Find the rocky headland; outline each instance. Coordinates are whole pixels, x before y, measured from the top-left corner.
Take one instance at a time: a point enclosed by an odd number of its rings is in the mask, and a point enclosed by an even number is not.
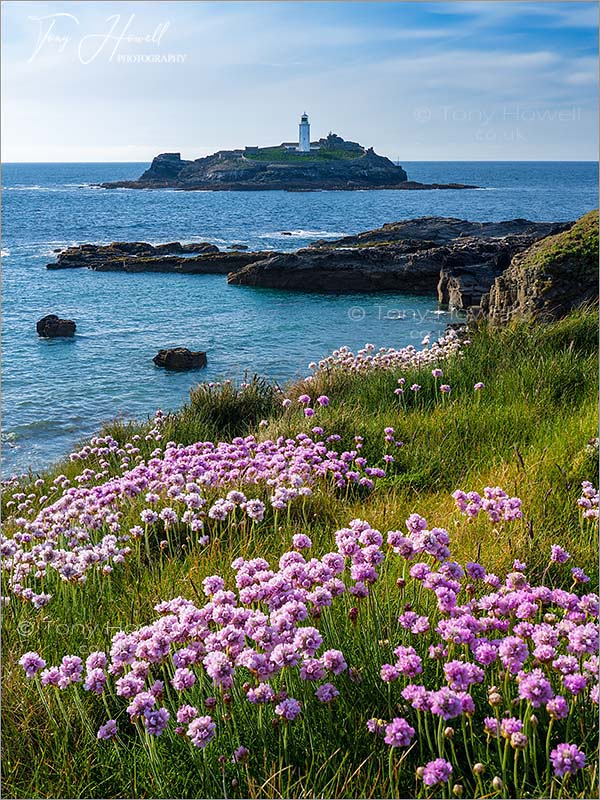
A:
[[[116,242],[109,245],[79,245],[62,251],[48,269],[89,268],[96,271],[159,272],[178,274],[227,274],[228,285],[260,287],[307,292],[376,292],[389,291],[436,296],[440,304],[467,312],[471,320],[483,316],[499,324],[517,315],[555,318],[598,295],[598,214],[595,210],[577,222],[534,222],[522,219],[499,222],[472,222],[454,218],[426,217],[390,223],[378,229],[334,240],[319,240],[295,252],[221,250],[211,243],[183,244],[176,242],[159,245],[137,242]]]
[[[543,238],[526,250],[516,255],[507,269],[495,279],[489,290],[481,299],[480,307],[470,309],[470,317],[485,316],[494,324],[504,324],[515,318],[525,317],[548,322],[563,316],[569,311],[587,302],[598,302],[599,237],[598,230],[598,211],[594,210],[582,217],[564,233]]]
[[[358,143],[347,141],[333,133],[317,143],[319,149],[306,153],[299,153],[283,144],[275,147],[223,150],[206,157],[193,160],[184,160],[179,153],[162,153],[154,158],[150,167],[137,180],[102,183],[102,188],[124,188],[143,189],[172,188],[182,190],[274,190],[297,191],[386,189],[404,190],[443,189],[471,189],[479,187],[454,183],[424,184],[409,180],[406,171],[386,157],[376,154],[372,148],[365,148]]]

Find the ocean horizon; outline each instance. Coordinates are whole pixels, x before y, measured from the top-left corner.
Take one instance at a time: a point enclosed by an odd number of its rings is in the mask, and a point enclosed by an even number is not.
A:
[[[401,162],[412,181],[476,183],[482,190],[393,191],[389,190],[290,192],[182,192],[175,190],[103,190],[93,185],[104,181],[137,179],[148,162],[5,163],[3,169],[3,320],[4,360],[2,462],[3,477],[31,468],[38,469],[66,455],[72,447],[113,417],[144,418],[159,407],[172,411],[186,401],[191,387],[200,381],[240,379],[256,373],[283,383],[306,374],[307,365],[343,345],[358,348],[371,341],[378,347],[419,344],[424,335],[440,336],[450,319],[434,297],[411,297],[401,293],[322,295],[228,286],[224,276],[131,275],[74,270],[52,272],[44,269],[60,249],[74,244],[118,241],[181,242],[207,241],[223,248],[239,243],[255,249],[295,250],[318,238],[338,238],[402,219],[434,215],[484,221],[526,218],[536,221],[571,221],[597,206],[598,168],[596,162],[465,161]],[[200,372],[173,374],[156,369],[151,360],[159,349],[177,345],[208,351],[208,368]],[[75,319],[78,332],[72,341],[41,341],[34,330],[37,320],[49,312]]]

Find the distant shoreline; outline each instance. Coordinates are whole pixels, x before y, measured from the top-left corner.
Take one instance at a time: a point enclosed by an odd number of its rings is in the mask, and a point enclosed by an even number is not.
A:
[[[450,190],[481,189],[486,187],[457,183],[441,184],[427,184],[411,181],[393,185],[369,186],[365,185],[353,186],[344,185],[334,186],[321,186],[309,187],[281,185],[258,186],[254,184],[224,184],[218,185],[208,184],[186,187],[175,185],[169,182],[161,183],[149,183],[138,181],[120,181],[97,184],[93,188],[150,190],[166,188],[184,192],[203,191],[251,191],[255,192],[276,191],[282,191],[294,193],[329,191],[369,191],[380,190],[384,191],[411,190]]]

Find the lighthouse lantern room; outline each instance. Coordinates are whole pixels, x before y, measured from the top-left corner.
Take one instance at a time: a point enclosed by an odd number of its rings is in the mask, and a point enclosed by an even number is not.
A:
[[[305,111],[301,117],[299,128],[299,143],[297,148],[299,152],[310,152],[310,125],[308,116]]]

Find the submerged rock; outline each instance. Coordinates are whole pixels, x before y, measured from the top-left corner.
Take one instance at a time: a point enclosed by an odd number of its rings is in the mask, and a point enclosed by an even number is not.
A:
[[[170,370],[179,370],[177,371],[203,368],[207,366],[207,361],[206,352],[202,351],[191,351],[187,348],[177,347],[179,348],[164,349],[159,351],[157,355],[153,358],[153,362],[158,366]]]
[[[73,320],[60,318],[56,315],[50,314],[39,320],[36,325],[36,329],[39,336],[45,338],[73,337],[76,330],[76,324]]]

